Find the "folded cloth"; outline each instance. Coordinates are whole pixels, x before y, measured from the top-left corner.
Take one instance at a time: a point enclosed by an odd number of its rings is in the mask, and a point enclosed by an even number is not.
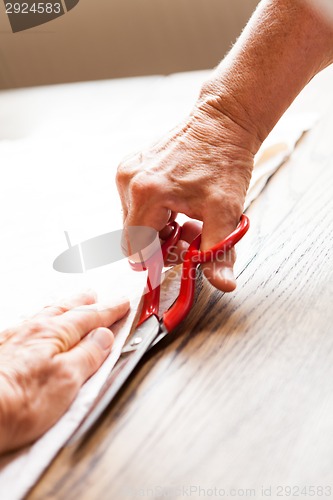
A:
[[[312,113],[306,113],[292,114],[286,113],[271,132],[262,145],[255,157],[252,178],[248,190],[245,203],[246,210],[250,205],[258,196],[265,186],[269,179],[274,173],[290,156],[301,136],[307,131],[311,129],[318,119],[317,115]]]
[[[123,345],[132,326],[142,290],[142,285],[137,282],[132,286],[137,287],[137,298],[131,301],[131,312],[127,318],[119,322],[113,329],[116,335],[116,340],[111,354],[100,369],[82,388],[77,398],[67,412],[52,429],[51,429],[34,444],[15,453],[4,457],[0,461],[0,492],[5,495],[6,500],[16,500],[25,496],[71,435],[89,409],[112,368],[118,359]],[[268,180],[273,174],[289,157],[303,133],[311,128],[317,119],[314,115],[306,114],[286,115],[275,128],[264,143],[256,156],[253,175],[246,200],[245,209],[259,195]]]

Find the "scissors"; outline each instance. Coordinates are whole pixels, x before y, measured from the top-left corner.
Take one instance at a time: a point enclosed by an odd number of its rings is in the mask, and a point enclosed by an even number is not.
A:
[[[224,254],[234,246],[245,234],[249,227],[249,218],[243,214],[236,229],[225,239],[206,251],[200,251],[201,233],[194,239],[187,250],[183,260],[179,296],[159,320],[160,290],[160,285],[153,287],[152,283],[156,282],[156,277],[161,278],[165,260],[169,252],[177,243],[181,237],[182,227],[175,221],[169,224],[170,235],[161,246],[162,258],[157,258],[156,253],[144,262],[144,268],[141,263],[130,263],[134,269],[146,269],[148,272],[146,292],[143,298],[143,303],[140,317],[136,328],[128,338],[115,365],[97,397],[92,407],[82,421],[70,439],[69,444],[73,443],[85,436],[91,427],[95,424],[134,370],[147,351],[161,340],[178,326],[188,314],[194,302],[195,286],[195,276],[197,268],[200,264],[213,261],[220,254]]]

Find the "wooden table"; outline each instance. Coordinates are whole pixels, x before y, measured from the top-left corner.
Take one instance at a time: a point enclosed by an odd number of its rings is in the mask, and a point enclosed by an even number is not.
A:
[[[304,137],[292,157],[271,180],[265,190],[248,211],[252,224],[251,231],[238,247],[238,287],[235,293],[224,295],[201,280],[198,286],[197,302],[191,314],[178,330],[170,343],[146,358],[89,441],[83,446],[63,450],[30,494],[29,499],[52,499],[199,498],[212,496],[224,498],[285,498],[291,489],[291,498],[303,498],[306,492],[314,498],[333,496],[333,181],[333,71],[330,69],[313,83],[295,104],[295,109],[319,110],[325,112],[313,130]]]

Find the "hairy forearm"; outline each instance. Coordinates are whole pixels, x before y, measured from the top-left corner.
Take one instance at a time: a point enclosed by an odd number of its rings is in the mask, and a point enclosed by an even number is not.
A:
[[[305,0],[262,0],[245,29],[229,53],[214,72],[209,81],[204,85],[201,98],[218,107],[255,136],[252,149],[256,149],[265,138],[278,120],[306,84],[320,71],[333,62],[333,26],[325,22],[309,5]]]

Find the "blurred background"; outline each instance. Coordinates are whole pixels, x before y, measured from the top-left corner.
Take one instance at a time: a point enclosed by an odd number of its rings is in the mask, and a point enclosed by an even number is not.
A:
[[[181,71],[208,69],[214,67],[228,50],[237,37],[256,6],[259,0],[80,0],[77,6],[62,16],[46,24],[28,30],[13,34],[5,10],[4,2],[0,3],[0,89],[15,88],[40,85],[153,74],[168,74]]]

